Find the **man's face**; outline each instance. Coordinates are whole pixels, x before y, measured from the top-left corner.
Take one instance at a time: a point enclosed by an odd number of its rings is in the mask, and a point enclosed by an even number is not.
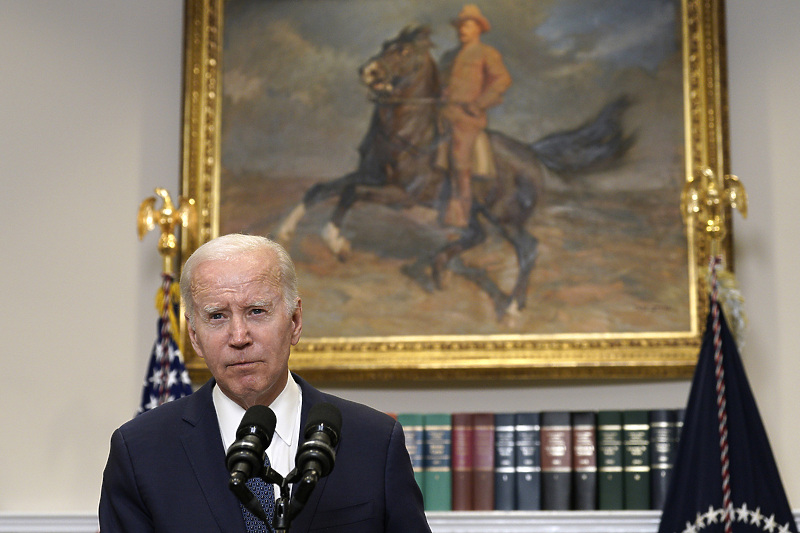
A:
[[[269,405],[284,388],[288,375],[288,363],[291,347],[299,342],[302,326],[302,314],[299,299],[296,311],[290,317],[284,303],[280,275],[275,255],[271,252],[256,252],[225,260],[206,261],[197,266],[193,276],[191,291],[194,303],[194,326],[189,325],[189,336],[196,353],[204,358],[211,373],[224,393],[245,409],[256,404]]]
[[[457,29],[460,42],[463,44],[467,44],[479,40],[482,32],[481,26],[473,19],[466,19],[459,24]]]

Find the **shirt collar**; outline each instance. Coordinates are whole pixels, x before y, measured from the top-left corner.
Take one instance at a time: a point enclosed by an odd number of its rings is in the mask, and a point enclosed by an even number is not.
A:
[[[301,389],[290,372],[289,377],[283,390],[270,406],[277,418],[275,434],[286,446],[291,446],[298,435],[301,401]],[[218,420],[223,443],[226,451],[235,440],[237,430],[246,411],[231,399],[215,384],[212,393],[212,397]]]

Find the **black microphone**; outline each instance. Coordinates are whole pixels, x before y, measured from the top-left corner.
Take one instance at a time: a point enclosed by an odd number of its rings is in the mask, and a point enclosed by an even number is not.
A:
[[[303,507],[319,479],[328,475],[333,469],[335,461],[335,448],[338,443],[342,420],[341,412],[337,407],[329,403],[319,403],[312,406],[304,432],[305,441],[298,449],[295,461],[297,471],[302,475],[296,486],[289,511],[290,516],[295,516]]]
[[[245,413],[236,433],[236,440],[229,448],[226,455],[226,464],[230,473],[229,488],[237,496],[244,506],[265,522],[267,518],[258,500],[247,487],[245,483],[251,477],[260,475],[264,467],[266,451],[272,439],[276,424],[276,416],[270,408],[262,405],[251,406]]]

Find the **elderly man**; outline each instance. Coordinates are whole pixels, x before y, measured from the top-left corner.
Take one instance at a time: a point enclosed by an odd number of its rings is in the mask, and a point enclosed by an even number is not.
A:
[[[457,227],[467,227],[472,204],[471,179],[473,172],[493,177],[494,170],[487,140],[482,145],[482,152],[476,155],[476,143],[487,125],[487,109],[500,103],[503,95],[511,84],[511,78],[498,51],[480,40],[482,34],[490,30],[490,24],[476,5],[469,4],[465,6],[453,23],[457,30],[461,47],[445,55],[442,61],[442,71],[445,80],[443,120],[451,136],[447,165],[450,170],[451,194],[444,218],[446,224]],[[486,162],[479,168],[473,168],[473,158]]]
[[[110,454],[104,474],[99,510],[102,533],[138,532],[246,532],[272,530],[250,512],[227,487],[230,475],[226,466],[226,449],[237,439],[236,431],[247,409],[255,405],[269,406],[278,417],[274,436],[266,452],[271,467],[284,477],[291,471],[311,406],[324,402],[335,405],[343,415],[333,471],[319,481],[289,530],[293,532],[321,531],[357,533],[405,533],[430,531],[424,514],[421,493],[415,481],[401,426],[393,418],[367,407],[319,392],[289,370],[290,349],[301,339],[302,311],[293,263],[283,248],[262,236],[226,235],[205,243],[186,261],[181,278],[181,292],[186,308],[189,337],[198,355],[204,357],[213,379],[191,395],[149,411],[122,425],[112,436]],[[274,486],[260,482],[268,496],[261,502],[265,510],[274,505]]]

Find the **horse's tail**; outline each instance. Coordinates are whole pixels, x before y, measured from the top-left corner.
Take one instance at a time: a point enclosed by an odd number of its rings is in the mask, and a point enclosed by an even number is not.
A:
[[[604,107],[598,115],[577,128],[569,131],[554,133],[534,142],[530,146],[544,164],[550,169],[560,173],[572,173],[589,170],[615,161],[624,154],[634,141],[634,134],[625,135],[622,125],[622,115],[631,103],[627,96],[622,96]]]

